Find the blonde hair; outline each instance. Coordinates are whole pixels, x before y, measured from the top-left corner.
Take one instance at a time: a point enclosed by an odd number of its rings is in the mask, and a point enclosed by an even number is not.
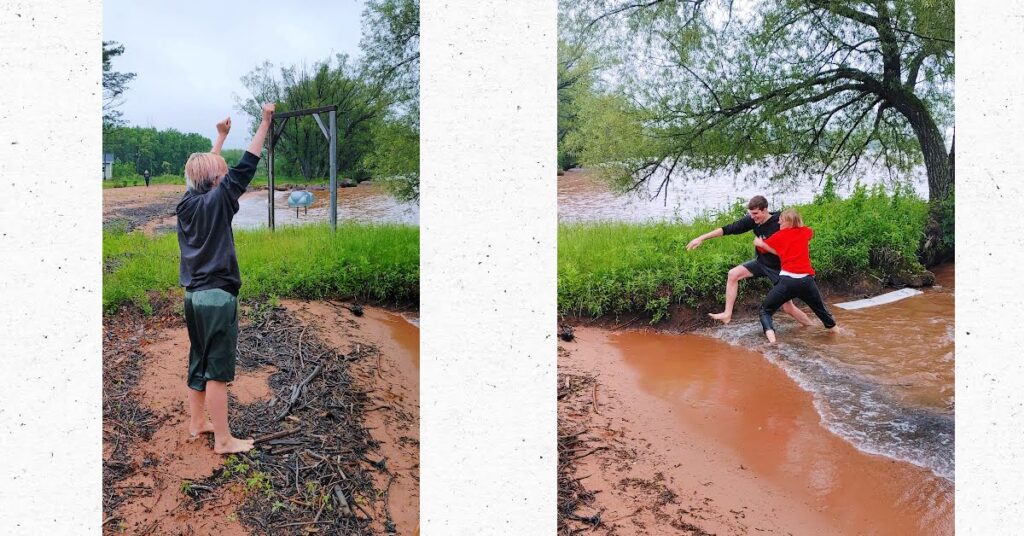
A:
[[[796,228],[804,226],[802,218],[798,212],[794,209],[785,209],[780,216],[780,221],[784,221],[789,223]]]
[[[193,153],[186,162],[184,170],[186,184],[189,189],[202,193],[211,189],[219,178],[227,174],[227,167],[226,162],[220,154],[208,153]]]

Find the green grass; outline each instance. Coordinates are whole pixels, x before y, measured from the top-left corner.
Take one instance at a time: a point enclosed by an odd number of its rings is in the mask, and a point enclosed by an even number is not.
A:
[[[416,306],[419,299],[419,228],[409,225],[340,223],[334,235],[326,225],[280,227],[274,234],[267,230],[235,231],[236,248],[243,282],[240,297],[271,296],[305,299],[336,298]],[[132,303],[150,311],[150,293],[178,290],[179,251],[176,234],[170,233],[149,237],[140,232],[125,233],[121,228],[104,231],[103,250],[104,265],[103,304],[105,312],[111,312],[123,304]]]
[[[686,251],[686,245],[691,239],[736,219],[744,213],[745,206],[738,204],[725,214],[701,217],[689,224],[669,224],[590,223],[560,224],[558,234],[558,306],[561,314],[594,316],[647,313],[655,323],[667,317],[670,305],[678,303],[697,308],[724,303],[724,284],[729,269],[753,257],[752,235],[727,236],[706,241],[695,251]],[[830,187],[811,204],[797,206],[806,224],[814,229],[815,236],[811,243],[811,259],[820,280],[828,282],[870,273],[882,277],[898,270],[921,270],[915,254],[923,236],[927,214],[927,203],[906,191],[887,192],[880,188],[869,190],[859,186],[848,199],[839,199]],[[764,292],[766,282],[741,284],[741,290]]]

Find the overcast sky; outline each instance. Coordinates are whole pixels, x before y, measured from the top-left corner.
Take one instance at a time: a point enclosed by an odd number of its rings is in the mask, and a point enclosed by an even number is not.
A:
[[[322,0],[299,3],[259,0],[241,2],[199,1],[192,0],[176,2],[104,0],[103,41],[117,41],[125,46],[125,53],[112,61],[114,71],[137,73],[124,95],[125,100],[120,109],[129,125],[194,132],[213,138],[217,121],[230,114],[233,120],[233,127],[225,148],[244,148],[248,145],[249,120],[235,109],[234,95],[250,96],[239,79],[267,59],[277,67],[303,63],[312,64],[340,52],[359,57],[360,25],[364,2],[360,0]]]

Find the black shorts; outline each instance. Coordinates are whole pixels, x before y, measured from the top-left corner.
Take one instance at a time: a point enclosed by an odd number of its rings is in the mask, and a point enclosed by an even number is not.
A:
[[[765,277],[769,279],[773,285],[778,283],[780,270],[771,268],[759,261],[755,259],[747,262],[742,265],[745,268],[752,274],[754,278]]]

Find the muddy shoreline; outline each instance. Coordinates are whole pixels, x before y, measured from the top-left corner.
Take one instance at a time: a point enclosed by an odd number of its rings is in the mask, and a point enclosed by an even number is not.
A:
[[[592,532],[611,535],[681,533],[686,534],[952,534],[953,506],[952,483],[914,464],[863,452],[827,429],[816,410],[813,396],[756,349],[748,350],[706,335],[713,325],[704,310],[690,310],[652,327],[648,318],[561,318],[559,330],[571,325],[575,340],[559,342],[559,535]],[[853,293],[834,285],[823,290],[829,302],[866,297],[890,290],[879,285]],[[756,322],[756,298],[748,296],[738,303],[733,323]],[[953,286],[953,265],[936,268],[937,285],[950,293]]]
[[[651,314],[646,312],[618,315],[604,315],[597,317],[563,314],[559,314],[559,324],[563,325],[592,327],[612,330],[651,329],[668,333],[687,333],[721,325],[716,321],[709,318],[707,314],[721,312],[724,305],[724,298],[714,303],[702,304],[696,308],[681,304],[672,304],[669,308],[669,317],[655,324],[651,324]],[[888,285],[875,278],[865,276],[857,280],[840,283],[825,281],[817,281],[823,299],[828,302],[837,297],[842,297],[844,301],[848,301],[869,298],[905,287],[910,285]],[[740,281],[740,292],[734,307],[733,322],[756,319],[761,301],[770,287],[765,286],[763,291],[744,291],[744,284],[750,285],[750,280]],[[916,287],[930,287],[936,280],[935,274],[929,270],[921,276],[925,283]],[[952,264],[946,264],[932,269],[942,270]]]
[[[184,405],[183,362],[189,342],[174,300],[160,300],[149,317],[130,306],[104,317],[104,534],[306,534],[311,527],[327,533],[364,534],[416,534],[418,530],[418,387],[397,372],[405,361],[418,360],[418,330],[413,329],[417,342],[398,349],[391,331],[380,324],[398,317],[386,311],[366,307],[367,319],[356,318],[343,304],[320,302],[289,302],[276,310],[267,304],[246,304],[240,335],[238,373],[230,389],[233,430],[240,435],[267,438],[250,454],[224,458],[213,453],[209,438],[187,441],[187,413]],[[394,391],[393,381],[413,395],[381,401],[381,392]],[[296,383],[314,376],[295,401],[285,404]]]

